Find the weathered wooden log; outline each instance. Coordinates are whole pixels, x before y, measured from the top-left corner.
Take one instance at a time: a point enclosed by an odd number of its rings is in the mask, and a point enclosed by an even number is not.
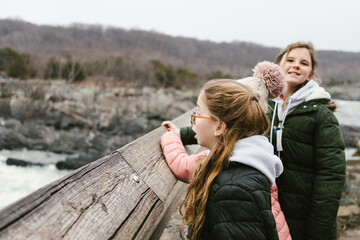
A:
[[[166,164],[161,149],[159,140],[166,128],[159,128],[100,159],[72,172],[68,175],[47,185],[24,198],[14,203],[0,211],[0,239],[151,239],[158,239],[168,221],[180,194],[184,191],[186,184],[178,181]],[[179,126],[188,126],[190,111],[173,120]],[[199,147],[194,146],[188,151],[192,153],[198,151]]]

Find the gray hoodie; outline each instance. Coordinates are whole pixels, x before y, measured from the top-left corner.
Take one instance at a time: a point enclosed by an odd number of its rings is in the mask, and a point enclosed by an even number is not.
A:
[[[283,170],[283,166],[281,161],[274,153],[273,147],[265,136],[258,135],[254,135],[240,140],[236,142],[233,152],[229,160],[234,162],[238,162],[256,169],[266,176],[269,180],[273,187],[275,180],[281,174]]]

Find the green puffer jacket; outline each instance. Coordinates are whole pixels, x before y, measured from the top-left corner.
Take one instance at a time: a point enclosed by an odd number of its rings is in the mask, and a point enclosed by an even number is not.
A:
[[[336,218],[343,187],[345,180],[345,169],[346,167],[344,149],[344,141],[336,118],[332,112],[324,105],[330,100],[326,98],[315,98],[301,103],[290,113],[286,116],[283,127],[282,140],[282,144],[283,150],[280,155],[284,168],[282,175],[276,181],[279,192],[279,201],[286,218],[290,231],[293,240],[312,238],[318,240],[336,239]],[[269,107],[268,116],[271,123],[275,103],[269,100]],[[278,111],[275,116],[272,132],[279,125]],[[277,154],[276,134],[273,133],[273,137],[272,141],[275,149],[275,154]]]
[[[271,211],[270,183],[266,176],[261,173],[257,170],[253,168],[237,162],[230,162],[229,167],[220,173],[214,180],[210,187],[208,201],[207,201],[205,221],[201,232],[200,239],[209,240],[233,239],[250,240],[265,240],[278,239],[275,221]]]

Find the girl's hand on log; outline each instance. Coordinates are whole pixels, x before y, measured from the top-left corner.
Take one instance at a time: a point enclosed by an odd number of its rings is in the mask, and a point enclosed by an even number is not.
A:
[[[170,121],[165,121],[160,125],[165,127],[168,129],[166,130],[175,134],[179,137],[180,137],[180,129],[174,124]]]

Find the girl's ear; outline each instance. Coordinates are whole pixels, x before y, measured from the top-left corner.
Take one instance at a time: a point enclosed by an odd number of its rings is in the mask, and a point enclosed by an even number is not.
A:
[[[225,122],[219,121],[219,125],[217,127],[215,131],[215,135],[214,133],[215,136],[221,136],[225,131],[227,127]]]
[[[314,75],[314,71],[312,71],[306,80],[311,80],[312,79]]]

